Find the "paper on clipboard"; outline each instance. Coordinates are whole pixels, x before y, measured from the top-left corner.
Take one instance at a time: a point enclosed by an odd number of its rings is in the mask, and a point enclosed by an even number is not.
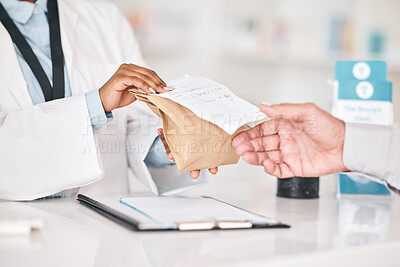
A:
[[[173,226],[180,223],[189,222],[209,222],[222,221],[226,222],[231,221],[233,222],[248,221],[254,224],[275,224],[277,221],[243,210],[209,197],[187,197],[169,196],[167,197],[124,197],[120,199],[121,203],[132,208],[150,219],[154,222],[160,224]]]
[[[185,197],[181,196],[167,197],[153,197],[149,196],[121,197],[118,202],[116,197],[101,197],[99,201],[78,193],[77,199],[81,204],[127,228],[137,231],[144,231],[177,230],[181,231],[210,230],[248,229],[259,228],[290,228],[290,226],[273,219],[268,218],[242,209],[210,197]]]

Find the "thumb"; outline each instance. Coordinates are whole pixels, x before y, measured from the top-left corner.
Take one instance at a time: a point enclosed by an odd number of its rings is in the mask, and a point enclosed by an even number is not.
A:
[[[311,105],[314,105],[312,104],[295,104],[285,103],[273,105],[262,103],[260,106],[260,110],[264,113],[269,117],[273,119],[280,118],[281,118],[292,120],[296,120],[294,121],[300,120],[310,112],[311,112]]]

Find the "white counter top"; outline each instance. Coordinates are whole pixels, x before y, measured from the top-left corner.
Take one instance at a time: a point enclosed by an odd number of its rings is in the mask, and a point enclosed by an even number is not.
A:
[[[275,179],[259,172],[260,176],[238,179],[234,178],[245,174],[234,172],[230,166],[226,172],[232,174],[233,180],[229,180],[229,175],[213,177],[208,186],[191,191],[190,195],[208,195],[263,215],[276,218],[283,222],[291,225],[291,229],[264,229],[196,232],[149,232],[141,233],[128,230],[79,204],[75,200],[67,199],[20,203],[0,202],[0,217],[42,218],[45,223],[44,228],[28,237],[0,237],[0,266],[176,266],[200,266],[209,265],[234,266],[400,266],[400,197],[396,195],[389,198],[360,198],[336,199],[334,178],[330,177],[321,178],[320,199],[302,200],[280,198],[276,197],[276,184]]]

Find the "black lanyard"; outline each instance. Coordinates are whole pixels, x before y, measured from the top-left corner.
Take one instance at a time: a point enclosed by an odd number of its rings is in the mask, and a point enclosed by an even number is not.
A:
[[[50,41],[52,64],[53,88],[50,82],[38,59],[30,46],[10,17],[4,8],[0,2],[0,20],[8,32],[38,81],[42,89],[46,102],[54,99],[65,98],[64,63],[64,59],[61,42],[60,28],[58,11],[57,0],[48,0],[47,4],[48,12],[48,18],[50,37]]]

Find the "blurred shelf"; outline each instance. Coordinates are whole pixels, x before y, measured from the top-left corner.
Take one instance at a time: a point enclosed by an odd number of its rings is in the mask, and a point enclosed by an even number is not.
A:
[[[389,62],[388,65],[388,72],[389,74],[400,75],[400,66],[390,66]]]
[[[270,57],[250,55],[234,55],[224,54],[221,58],[222,61],[230,63],[249,64],[263,65],[267,66],[290,67],[299,67],[313,69],[317,68],[320,69],[333,69],[336,60],[340,60],[340,58],[322,59],[314,58],[316,59],[309,58],[300,59],[302,58],[284,57]],[[400,73],[400,65],[388,62],[388,73],[399,75]]]
[[[365,1],[361,0],[322,0],[318,1],[312,0],[293,1],[289,0],[250,0],[246,6],[239,0],[194,0],[190,1],[172,0],[168,1],[156,0],[145,1],[133,0],[113,0],[127,16],[131,24],[135,29],[145,57],[159,60],[164,63],[184,59],[206,72],[211,64],[244,64],[257,67],[296,68],[308,71],[330,71],[333,75],[334,61],[340,59],[362,59],[372,51],[379,50],[382,58],[387,59],[389,75],[400,76],[399,37],[398,27],[400,19],[398,13],[400,2],[396,0]],[[373,44],[374,49],[369,48]]]
[[[287,58],[283,57],[282,58],[278,57],[264,57],[260,56],[238,55],[226,55],[226,54],[222,56],[222,60],[227,62],[231,62],[247,64],[267,65],[278,66],[302,67],[309,68],[334,68],[334,60],[306,59]]]

